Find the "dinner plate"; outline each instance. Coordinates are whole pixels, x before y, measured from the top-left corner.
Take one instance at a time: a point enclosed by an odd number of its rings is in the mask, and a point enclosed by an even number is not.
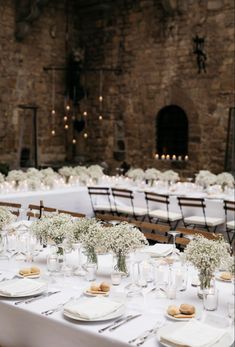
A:
[[[84,293],[84,295],[92,297],[101,297],[105,296],[105,297],[109,296],[109,292],[95,293],[88,292],[86,289],[83,293]]]
[[[40,274],[34,274],[26,276],[20,275],[22,274],[19,274],[15,275],[19,278],[23,278],[34,279],[40,278]]]
[[[0,292],[0,297],[13,298],[28,297],[41,294],[42,293],[47,290],[47,285],[44,281],[43,283],[44,285],[40,288],[38,289],[27,293],[15,295],[8,295]],[[18,280],[22,280],[24,279],[20,279]]]
[[[225,282],[231,283],[233,281],[231,279],[229,280],[224,279],[219,276],[215,276],[215,279],[220,281]]]
[[[126,309],[124,305],[121,306],[115,311],[107,315],[100,317],[92,319],[87,319],[81,316],[79,316],[75,314],[69,313],[65,311],[63,312],[64,316],[65,316],[72,319],[80,321],[90,322],[103,321],[109,320],[117,318],[121,316],[125,313],[125,309]]]
[[[197,319],[199,319],[201,317],[202,311],[201,309],[200,311],[200,309],[196,307],[196,313],[194,317],[190,318],[177,318],[168,314],[166,311],[165,316],[171,320],[184,322],[191,320],[192,318]]]
[[[161,334],[166,333],[171,333],[176,330],[177,330],[185,324],[186,323],[180,322],[176,324],[174,323],[172,323],[165,325],[159,329],[156,336],[161,345],[167,347],[175,347],[176,345],[174,344],[167,341],[161,341],[160,338]],[[233,335],[228,333],[229,334],[226,334],[218,341],[214,344],[213,343],[213,347],[230,347],[232,344],[234,340],[234,339]],[[183,345],[177,345],[179,347]]]

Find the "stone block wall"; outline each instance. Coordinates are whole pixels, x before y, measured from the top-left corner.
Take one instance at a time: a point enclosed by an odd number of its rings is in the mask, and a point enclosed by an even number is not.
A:
[[[64,73],[56,73],[56,135],[51,137],[51,74],[43,72],[43,66],[54,64],[65,65],[65,2],[61,0],[49,2],[23,42],[17,42],[14,37],[15,19],[13,0],[3,0],[0,4],[0,75],[0,162],[6,161],[12,168],[19,166],[19,134],[22,124],[22,113],[17,106],[23,103],[35,103],[41,107],[38,112],[39,126],[39,159],[41,164],[61,162],[66,158],[94,162],[106,161],[113,172],[124,160],[134,167],[155,167],[159,169],[174,169],[185,175],[190,175],[200,169],[208,169],[216,173],[223,171],[224,163],[229,108],[234,106],[234,0],[183,0],[168,2],[174,4],[172,11],[168,11],[161,0],[132,0],[104,1],[108,8],[86,11],[82,10],[80,1],[75,1],[70,8],[70,29],[73,33],[70,45],[76,47],[82,44],[85,48],[85,57],[84,66],[86,71],[82,73],[81,80],[87,91],[87,98],[83,99],[80,105],[81,114],[87,110],[86,129],[76,137],[76,145],[71,147],[72,133],[67,138],[63,127]],[[156,118],[160,110],[167,105],[176,105],[182,108],[187,115],[189,124],[188,162],[155,161],[156,145]],[[197,35],[205,38],[206,71],[199,74],[193,49],[193,38]],[[101,84],[99,68],[111,69],[120,67],[122,71],[103,71]],[[103,94],[102,113],[103,120],[99,120],[100,112],[99,94]],[[56,27],[56,37],[52,39],[50,32],[51,27]],[[116,154],[119,139],[122,143],[122,150]],[[121,134],[115,131],[121,128]]]

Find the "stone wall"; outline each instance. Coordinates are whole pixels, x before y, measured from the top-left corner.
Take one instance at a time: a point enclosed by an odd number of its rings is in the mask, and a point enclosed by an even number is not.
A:
[[[90,67],[120,67],[124,70],[121,75],[110,72],[104,73],[103,89],[104,103],[104,120],[100,123],[98,116],[99,74],[86,72],[86,81],[89,92],[87,103],[89,110],[87,130],[88,134],[86,150],[93,160],[106,160],[113,168],[121,164],[114,159],[115,143],[114,134],[115,122],[121,119],[124,123],[126,152],[125,159],[129,164],[145,168],[153,166],[162,169],[173,168],[189,175],[200,169],[207,169],[217,172],[223,172],[229,108],[234,106],[234,0],[212,1],[178,1],[178,8],[170,15],[165,12],[160,1],[150,0],[120,1],[108,11],[102,15],[95,13],[89,18],[80,15],[78,32],[86,44],[86,64]],[[186,112],[189,122],[189,162],[169,162],[153,159],[156,149],[156,117],[161,108],[173,104],[178,105]],[[193,38],[197,35],[205,38],[206,71],[199,74],[193,49]]]
[[[41,107],[38,111],[39,127],[39,154],[40,164],[51,162],[62,162],[65,158],[95,162],[106,161],[112,170],[119,166],[124,159],[131,165],[145,168],[153,166],[162,169],[173,168],[188,176],[200,169],[209,169],[216,173],[223,171],[224,163],[229,108],[234,106],[234,0],[189,0],[167,1],[168,4],[174,4],[172,11],[168,11],[161,0],[121,0],[106,3],[110,6],[92,11],[84,11],[79,0],[70,9],[70,29],[73,33],[70,45],[75,47],[81,44],[85,47],[85,71],[82,75],[82,81],[87,91],[87,96],[80,104],[81,114],[87,110],[86,129],[76,137],[76,145],[72,146],[72,132],[67,138],[63,126],[63,114],[64,72],[56,72],[56,135],[51,137],[51,73],[43,72],[43,66],[54,64],[65,65],[65,1],[50,1],[40,17],[33,25],[31,31],[24,41],[17,42],[14,36],[15,18],[13,0],[2,0],[0,4],[0,75],[0,162],[4,161],[16,168],[19,164],[19,137],[22,113],[17,106],[23,103],[35,103]],[[156,116],[163,107],[171,104],[178,105],[186,112],[189,123],[189,162],[156,161],[154,157],[156,150]],[[198,35],[205,38],[206,68],[207,72],[198,73],[192,38]],[[103,97],[102,110],[103,119],[99,121],[100,111],[99,96],[102,88]],[[104,70],[101,85],[99,69],[121,68],[122,72]],[[56,28],[56,37],[52,38],[50,34],[50,28]],[[117,148],[120,141],[125,145],[125,152]]]

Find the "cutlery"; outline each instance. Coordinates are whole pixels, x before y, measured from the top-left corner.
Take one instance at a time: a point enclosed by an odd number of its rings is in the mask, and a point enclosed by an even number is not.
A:
[[[54,308],[46,310],[47,311],[43,311],[40,313],[47,316],[59,311],[70,301],[72,300],[76,300],[76,298],[72,297],[70,299],[65,302],[60,304]]]
[[[42,295],[33,296],[32,298],[28,299],[24,300],[26,299],[20,300],[15,302],[14,305],[18,305],[22,303],[27,304],[31,303],[38,300],[42,298],[48,297],[58,293],[60,293],[60,291],[54,291],[56,292],[51,292],[40,294]]]
[[[162,327],[164,325],[165,319],[164,321],[160,321],[152,328],[146,331],[137,337],[133,339],[128,341],[129,345],[130,344],[139,340],[139,342],[135,345],[138,347],[144,344],[147,340],[148,339],[156,334],[160,327]]]
[[[118,323],[119,323],[124,320],[130,317],[132,317],[132,315],[127,315],[129,316],[125,316],[117,319],[107,326],[97,331],[100,333],[104,332],[105,331]]]
[[[110,328],[109,327],[109,331],[113,331],[120,327],[121,326],[136,318],[140,317],[142,314],[138,314],[136,315],[132,315],[124,319],[125,320],[121,322]]]

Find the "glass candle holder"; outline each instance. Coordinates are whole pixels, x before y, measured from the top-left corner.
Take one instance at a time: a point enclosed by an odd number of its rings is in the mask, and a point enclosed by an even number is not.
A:
[[[206,289],[203,290],[203,305],[205,310],[210,311],[215,311],[218,307],[218,290],[214,287]]]

